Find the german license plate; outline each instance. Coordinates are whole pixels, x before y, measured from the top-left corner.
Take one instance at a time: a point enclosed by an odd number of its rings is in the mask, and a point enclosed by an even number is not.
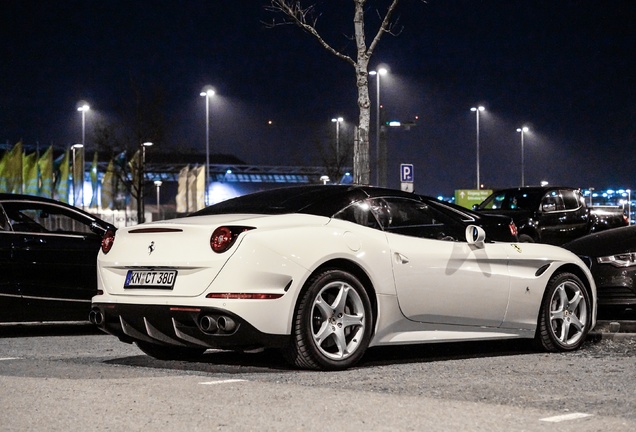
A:
[[[172,289],[176,280],[177,274],[177,270],[128,270],[124,284],[124,288],[149,288]]]

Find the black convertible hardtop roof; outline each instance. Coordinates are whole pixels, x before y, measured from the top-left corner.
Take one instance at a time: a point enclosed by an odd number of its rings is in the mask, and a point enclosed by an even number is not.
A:
[[[419,195],[398,190],[370,186],[352,185],[304,185],[272,189],[242,196],[218,203],[196,212],[192,216],[235,213],[260,214],[271,214],[304,213],[329,217],[353,202],[369,197],[384,196],[394,196],[407,197],[413,199],[420,199]]]

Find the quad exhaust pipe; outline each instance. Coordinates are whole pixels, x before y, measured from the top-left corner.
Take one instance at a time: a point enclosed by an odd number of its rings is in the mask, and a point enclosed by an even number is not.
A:
[[[199,320],[199,326],[201,330],[207,333],[213,333],[219,330],[225,333],[229,333],[235,330],[237,326],[235,322],[232,318],[225,316],[219,316],[217,317],[209,315],[203,315]]]
[[[89,321],[94,324],[97,325],[101,325],[104,321],[104,317],[100,310],[98,309],[92,309],[89,313]]]
[[[202,331],[211,333],[215,332],[218,328],[217,321],[214,317],[209,315],[206,315],[200,318],[199,324]]]
[[[219,329],[225,332],[232,332],[236,327],[236,323],[229,317],[224,316],[220,316],[217,321],[217,322]]]

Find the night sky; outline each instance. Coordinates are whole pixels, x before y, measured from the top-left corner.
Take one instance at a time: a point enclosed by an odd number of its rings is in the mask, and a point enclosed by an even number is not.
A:
[[[170,118],[169,137],[151,150],[166,152],[176,148],[205,153],[205,101],[199,94],[204,85],[213,85],[217,93],[211,105],[211,152],[234,155],[249,164],[282,165],[322,165],[319,148],[335,136],[331,118],[340,114],[346,119],[341,132],[345,140],[358,116],[353,67],[326,52],[310,36],[293,26],[269,28],[262,23],[279,17],[264,9],[268,1],[252,0],[94,0],[1,0],[0,5],[0,142],[4,143],[64,147],[81,140],[81,116],[76,110],[77,101],[85,100],[92,106],[87,118],[87,150],[91,152],[91,126],[99,120],[113,120],[121,104],[133,95],[131,80],[144,93],[161,92],[166,98]],[[481,104],[487,108],[480,118],[481,180],[488,188],[519,186],[521,173],[520,125],[531,129],[525,136],[525,184],[537,184],[541,181],[585,188],[636,188],[636,1],[630,0],[402,0],[398,12],[398,36],[384,35],[371,61],[372,69],[384,63],[391,72],[381,80],[381,98],[387,118],[410,122],[418,117],[416,128],[388,131],[389,186],[399,187],[399,163],[415,164],[415,191],[432,195],[451,194],[454,189],[475,188],[476,178],[475,114],[469,108]],[[347,0],[315,0],[320,15],[317,28],[333,46],[353,56],[352,2]],[[377,5],[383,10],[388,1],[368,1],[367,30],[378,28]],[[375,78],[371,78],[372,122],[375,126]],[[371,155],[375,155],[375,136],[372,128]]]

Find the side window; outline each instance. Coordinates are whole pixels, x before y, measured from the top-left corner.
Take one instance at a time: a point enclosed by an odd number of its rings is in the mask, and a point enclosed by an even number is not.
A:
[[[504,201],[506,197],[505,193],[499,193],[501,194],[494,195],[483,207],[483,209],[500,209],[504,208],[505,203]]]
[[[16,232],[54,233],[77,234],[83,235],[92,233],[90,229],[90,222],[84,219],[78,214],[66,209],[57,206],[38,203],[20,202],[4,203],[4,208],[12,228]]]
[[[562,190],[561,195],[563,199],[565,210],[574,210],[578,209],[581,205],[580,195],[578,191],[570,190]]]
[[[543,198],[541,204],[541,209],[545,212],[550,212],[561,211],[565,210],[565,206],[563,202],[563,199],[559,191],[549,191]]]
[[[388,232],[416,237],[443,240],[457,240],[457,227],[452,224],[447,223],[446,218],[442,213],[422,202],[417,200],[397,198],[377,198],[369,201],[371,201],[371,210],[376,216],[383,229]]]
[[[340,219],[355,223],[364,226],[376,229],[381,229],[374,215],[371,211],[370,205],[366,200],[353,203],[344,209],[335,214],[334,218]]]

